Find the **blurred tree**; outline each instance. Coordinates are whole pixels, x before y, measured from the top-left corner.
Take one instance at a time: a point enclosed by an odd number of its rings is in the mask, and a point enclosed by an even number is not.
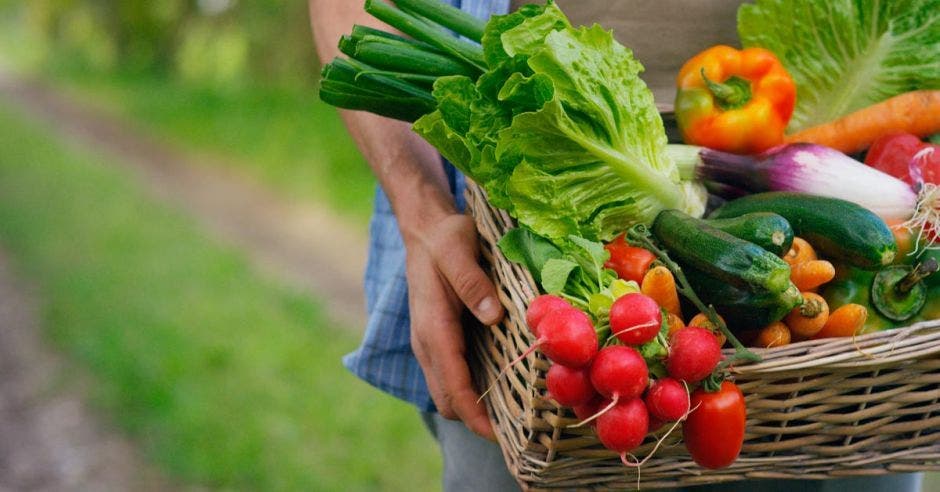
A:
[[[69,64],[95,70],[104,69],[151,73],[157,75],[196,77],[212,83],[240,81],[249,84],[311,86],[316,79],[318,68],[310,35],[305,2],[294,0],[34,0],[20,3],[9,0],[0,0],[0,9],[20,9],[20,17],[47,53],[47,60],[61,64],[64,58]]]

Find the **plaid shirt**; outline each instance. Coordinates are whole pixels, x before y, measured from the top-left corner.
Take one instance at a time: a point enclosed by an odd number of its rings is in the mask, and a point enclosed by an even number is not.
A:
[[[405,275],[405,251],[396,220],[387,197],[380,188],[376,190],[374,210],[370,225],[370,244],[365,276],[366,305],[369,317],[363,341],[358,349],[343,358],[344,365],[357,376],[381,390],[415,405],[424,411],[434,411],[435,409],[420,367],[411,349],[407,283]],[[505,13],[508,9],[509,0],[450,0],[452,4],[480,18],[487,18],[492,14]],[[464,177],[448,163],[442,161],[459,209],[464,209]]]

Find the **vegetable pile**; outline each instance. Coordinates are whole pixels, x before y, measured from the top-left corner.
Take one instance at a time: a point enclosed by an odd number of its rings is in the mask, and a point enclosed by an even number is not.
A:
[[[543,293],[531,301],[525,316],[534,344],[503,370],[507,371],[536,349],[553,363],[545,377],[549,397],[594,428],[600,443],[620,456],[626,467],[642,466],[657,450],[642,459],[629,454],[662,426],[667,434],[681,426],[685,445],[695,463],[710,469],[732,465],[743,445],[746,417],[743,393],[731,381],[729,365],[759,360],[760,350],[810,339],[858,335],[940,317],[940,247],[940,137],[940,112],[940,0],[871,1],[756,0],[739,8],[738,31],[744,50],[714,45],[687,61],[678,74],[674,115],[685,144],[668,144],[663,121],[642,76],[642,63],[601,26],[575,27],[555,4],[529,5],[484,23],[435,0],[366,0],[365,10],[405,36],[356,25],[339,43],[344,55],[324,66],[320,98],[338,107],[363,110],[413,123],[413,129],[485,190],[490,203],[509,212],[519,223],[498,242],[505,257],[528,268]]]

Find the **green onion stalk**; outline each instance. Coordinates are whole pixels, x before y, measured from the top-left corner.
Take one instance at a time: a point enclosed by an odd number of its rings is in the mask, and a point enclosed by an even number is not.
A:
[[[482,49],[479,44],[486,23],[456,8],[434,0],[397,0],[394,7],[381,0],[365,0],[365,11],[408,37],[360,25],[353,26],[352,31],[339,40],[339,49],[347,58],[337,57],[322,68],[319,96],[326,103],[346,109],[363,110],[391,118],[412,122],[436,109],[436,103],[432,95],[433,84],[441,76],[461,75],[476,78],[486,70]],[[467,39],[455,37],[455,33]]]

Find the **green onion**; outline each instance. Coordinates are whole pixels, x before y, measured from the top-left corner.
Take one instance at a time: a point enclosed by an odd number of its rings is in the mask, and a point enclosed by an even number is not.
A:
[[[487,67],[484,60],[482,48],[478,46],[456,38],[441,28],[409,13],[399,10],[379,0],[366,0],[365,10],[374,17],[420,41],[427,43],[447,53],[457,57],[484,72]]]
[[[486,23],[450,5],[440,1],[418,0],[394,0],[396,6],[405,11],[424,18],[451,30],[476,42],[481,42]]]
[[[386,37],[371,35],[365,35],[360,37],[342,36],[339,46],[341,51],[352,58],[384,70],[396,72],[438,76],[449,75],[464,75],[476,78],[481,73],[478,69],[461,61],[440,53],[427,51],[416,47],[408,43]]]

